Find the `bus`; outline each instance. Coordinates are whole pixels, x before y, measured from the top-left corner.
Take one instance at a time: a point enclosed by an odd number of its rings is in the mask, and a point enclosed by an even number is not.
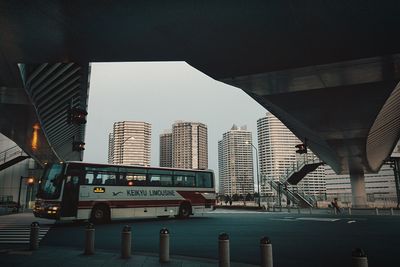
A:
[[[78,162],[66,162],[64,163],[47,164],[41,178],[33,212],[36,217],[60,220],[87,220],[97,223],[103,223],[115,219],[142,217],[166,217],[173,216],[181,218],[186,218],[197,213],[201,213],[215,209],[216,199],[214,175],[212,170],[197,170],[117,165],[97,164]]]

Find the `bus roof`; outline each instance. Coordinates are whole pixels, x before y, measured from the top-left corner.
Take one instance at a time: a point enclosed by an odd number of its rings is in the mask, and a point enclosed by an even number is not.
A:
[[[214,172],[213,170],[209,169],[188,169],[180,168],[160,167],[145,166],[135,165],[124,165],[114,164],[94,163],[90,163],[78,161],[67,161],[62,163],[69,164],[85,165],[94,166],[104,167],[133,168],[150,169],[169,170],[189,171],[200,172]]]

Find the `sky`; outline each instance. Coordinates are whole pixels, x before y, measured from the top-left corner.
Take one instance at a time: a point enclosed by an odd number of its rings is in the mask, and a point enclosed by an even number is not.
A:
[[[171,129],[173,123],[179,120],[205,123],[208,128],[208,148],[209,166],[218,176],[218,140],[222,140],[222,134],[228,131],[234,123],[238,126],[247,125],[247,129],[252,132],[253,144],[257,145],[257,131],[256,127],[257,119],[264,117],[267,110],[240,89],[225,84],[213,79],[184,62],[136,62],[134,63],[93,63],[91,69],[88,110],[88,119],[86,130],[84,162],[107,163],[108,149],[108,134],[112,132],[113,123],[117,121],[144,121],[152,124],[151,166],[159,166],[159,136],[166,129]]]

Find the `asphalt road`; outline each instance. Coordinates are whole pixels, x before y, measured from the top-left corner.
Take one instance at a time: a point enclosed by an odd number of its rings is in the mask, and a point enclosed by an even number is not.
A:
[[[353,216],[315,215],[275,213],[222,211],[215,212],[201,216],[194,216],[187,220],[169,219],[138,219],[113,222],[109,224],[96,226],[95,248],[100,249],[118,251],[120,247],[120,241],[121,231],[124,225],[131,225],[133,238],[132,245],[133,251],[158,253],[158,246],[159,230],[163,227],[167,227],[171,233],[171,254],[196,257],[211,258],[218,259],[218,234],[225,231],[230,235],[231,257],[233,261],[255,264],[259,264],[259,241],[262,236],[268,236],[272,240],[274,261],[274,266],[351,266],[351,252],[353,248],[360,247],[366,251],[370,266],[394,266],[400,264],[397,259],[400,246],[400,216]],[[83,248],[85,224],[56,223],[40,243],[44,245]]]

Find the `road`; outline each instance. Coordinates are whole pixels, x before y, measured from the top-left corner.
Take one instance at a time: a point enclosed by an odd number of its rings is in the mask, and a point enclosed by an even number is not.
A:
[[[120,247],[120,239],[121,231],[124,225],[131,225],[133,237],[132,246],[134,252],[158,253],[158,232],[163,227],[167,227],[171,233],[171,254],[207,258],[218,258],[217,239],[219,233],[226,232],[230,235],[231,249],[231,257],[233,261],[255,264],[259,264],[259,241],[261,237],[266,235],[272,240],[275,266],[351,266],[351,252],[353,248],[360,247],[367,252],[370,266],[388,266],[395,262],[400,244],[400,233],[398,229],[400,222],[400,216],[353,216],[315,215],[242,211],[217,210],[216,212],[192,217],[188,220],[168,219],[138,219],[113,222],[109,224],[96,226],[95,248],[100,249],[118,251]],[[59,222],[54,225],[41,242],[41,245],[83,248],[85,224]]]

